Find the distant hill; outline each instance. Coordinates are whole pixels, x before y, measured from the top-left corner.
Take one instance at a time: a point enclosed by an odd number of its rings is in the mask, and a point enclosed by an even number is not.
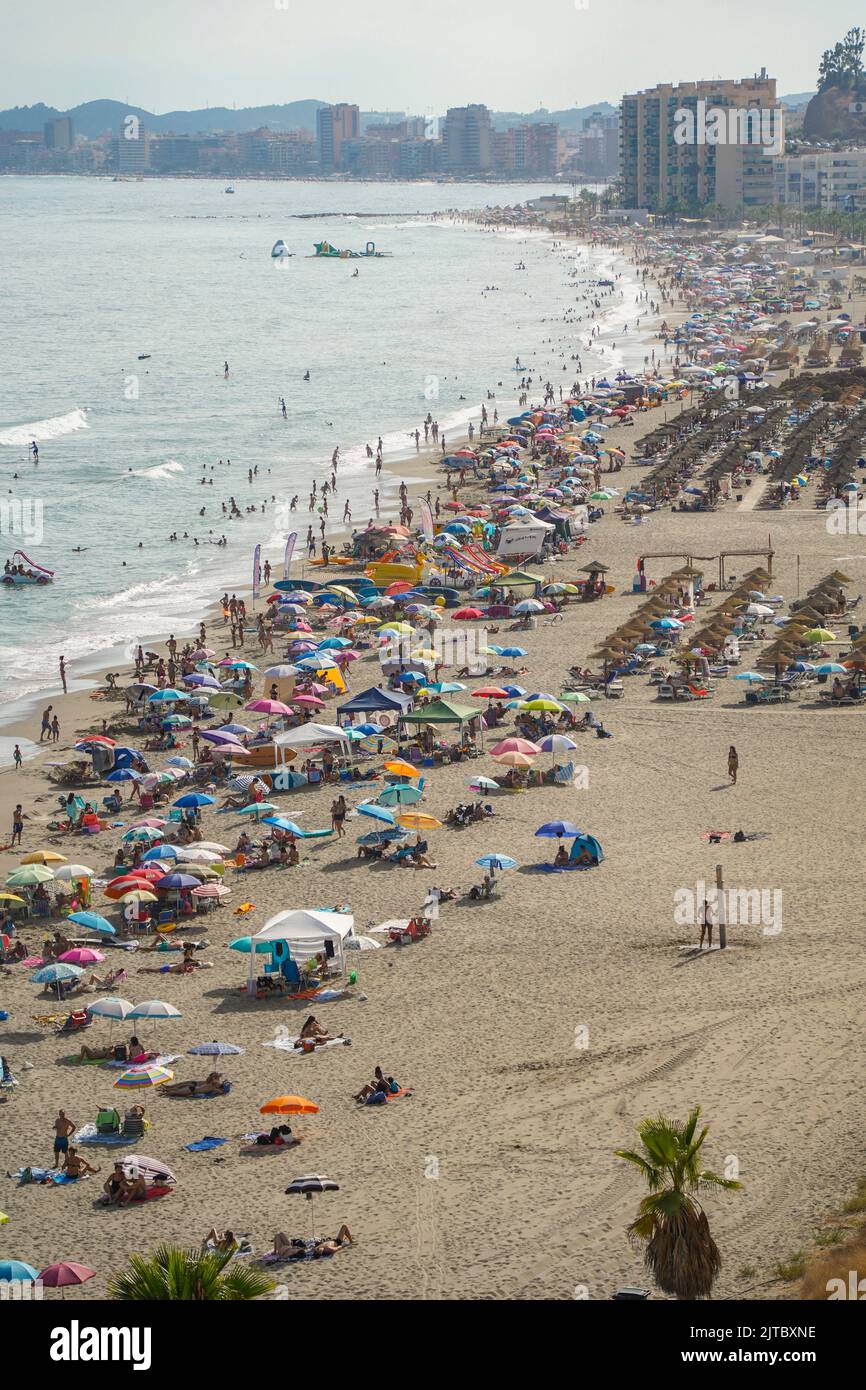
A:
[[[811,99],[815,96],[815,92],[811,91],[805,93],[782,95],[779,98],[783,105],[792,110],[796,110],[805,109]]]
[[[216,107],[192,110],[180,110],[157,114],[135,105],[107,99],[84,103],[64,111],[42,103],[0,111],[0,129],[40,130],[46,121],[61,116],[71,116],[76,133],[92,139],[109,132],[116,133],[125,117],[131,114],[138,116],[148,130],[156,134],[236,133],[266,126],[275,131],[306,129],[316,131],[316,112],[327,103],[312,99],[263,106],[236,108]],[[521,123],[557,122],[563,130],[580,130],[583,118],[593,113],[612,114],[616,108],[609,103],[604,102],[585,107],[550,112],[543,109],[530,113],[492,112],[494,128],[500,131]],[[362,129],[373,123],[400,120],[403,112],[362,112]]]

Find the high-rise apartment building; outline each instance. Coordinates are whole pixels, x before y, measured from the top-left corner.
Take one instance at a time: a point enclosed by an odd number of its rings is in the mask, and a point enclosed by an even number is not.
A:
[[[492,167],[492,127],[490,110],[483,104],[473,104],[465,107],[448,109],[442,128],[442,167],[445,172],[457,175],[489,172]]]
[[[344,159],[343,148],[344,142],[360,138],[360,108],[356,105],[340,103],[322,108],[317,112],[317,140],[320,169],[324,173],[338,172],[344,168]]]
[[[68,116],[53,119],[45,123],[43,128],[44,142],[47,149],[68,150],[74,145],[74,135],[72,119]]]
[[[620,126],[620,168],[624,205],[657,210],[675,201],[689,207],[717,203],[728,208],[771,201],[773,179],[772,160],[784,151],[784,110],[776,95],[776,81],[763,72],[752,78],[660,85],[652,89],[623,97]]]

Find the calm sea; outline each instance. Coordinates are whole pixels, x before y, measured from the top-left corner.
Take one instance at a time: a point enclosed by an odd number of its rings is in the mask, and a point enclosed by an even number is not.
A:
[[[503,418],[514,411],[515,359],[567,386],[574,371],[562,372],[563,341],[579,347],[580,330],[562,324],[563,305],[575,296],[574,256],[588,276],[598,273],[587,249],[552,254],[544,237],[491,234],[466,223],[428,220],[430,212],[522,201],[548,191],[542,187],[239,182],[232,197],[218,181],[131,181],[7,177],[0,179],[0,254],[4,306],[0,362],[0,467],[4,558],[19,546],[57,576],[51,588],[0,589],[0,691],[9,698],[55,683],[59,654],[71,663],[188,626],[225,587],[249,579],[255,543],[276,563],[285,545],[287,500],[298,493],[299,546],[306,532],[311,479],[325,480],[334,447],[341,449],[336,523],[349,496],[355,525],[371,516],[372,469],[363,446],[383,436],[386,463],[415,450],[409,434],[429,411],[454,436],[492,388]],[[372,240],[389,258],[352,263],[312,259],[314,240],[355,249]],[[277,266],[269,252],[279,237],[295,255]],[[243,519],[226,521],[220,504],[234,494]],[[381,479],[383,510],[400,480]],[[30,440],[39,442],[39,467],[29,459]],[[268,499],[266,516],[244,509]],[[20,534],[9,534],[18,502]]]

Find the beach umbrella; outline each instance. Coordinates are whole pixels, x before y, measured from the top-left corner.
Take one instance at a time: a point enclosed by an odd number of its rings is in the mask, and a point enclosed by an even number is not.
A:
[[[179,890],[198,886],[199,880],[188,873],[173,872],[163,876],[160,880],[158,886],[160,890]]]
[[[20,860],[21,865],[26,865],[37,864],[45,866],[56,864],[61,865],[67,862],[64,855],[49,850],[41,849],[32,852]]]
[[[39,1276],[37,1270],[31,1265],[15,1259],[2,1259],[0,1263],[0,1282],[13,1283],[27,1283],[36,1281]]]
[[[500,655],[513,658],[522,657],[527,655],[527,649],[517,646],[511,646],[509,647],[498,647],[494,650]]]
[[[24,905],[26,900],[15,894],[0,892],[0,902],[7,902],[19,905]]]
[[[52,870],[45,866],[37,864],[24,866],[12,872],[6,879],[7,886],[15,888],[22,887],[34,887],[46,882],[53,880],[54,876]]]
[[[518,866],[518,861],[509,856],[495,853],[488,853],[475,860],[476,865],[488,868],[495,872],[497,870],[504,871]]]
[[[509,692],[501,687],[491,686],[473,690],[471,698],[492,700],[497,699],[509,699]]]
[[[241,707],[243,703],[241,697],[234,693],[229,691],[221,690],[210,697],[208,703],[212,709],[236,709]]]
[[[269,1100],[260,1107],[260,1113],[267,1114],[309,1115],[319,1113],[319,1106],[307,1098],[295,1095],[285,1095]]]
[[[60,1288],[62,1298],[64,1288],[68,1286],[79,1286],[95,1276],[96,1271],[82,1264],[75,1262],[63,1261],[48,1266],[38,1274],[38,1278],[43,1287]]]
[[[87,1005],[87,1012],[92,1016],[107,1018],[112,1021],[124,1020],[131,1013],[134,1006],[128,1001],[118,997],[109,996]]]
[[[538,754],[541,750],[538,745],[528,740],[517,737],[507,737],[492,748],[491,753],[493,757],[509,753],[520,753],[530,756]]]
[[[518,615],[536,614],[544,611],[544,605],[537,600],[531,599],[526,599],[517,604],[513,611]]]
[[[846,667],[840,663],[834,662],[825,662],[814,667],[816,675],[842,674],[846,673]]]
[[[32,983],[58,985],[64,981],[79,978],[84,974],[84,969],[72,964],[53,963],[39,969],[30,979]]]
[[[148,1018],[157,1019],[178,1018],[182,1016],[180,1011],[171,1004],[160,1000],[149,1000],[136,1005],[130,1012],[128,1016],[134,1018]]]
[[[201,730],[201,738],[216,745],[242,749],[244,747],[235,736],[218,729],[213,730]]]
[[[395,818],[391,812],[385,808],[376,805],[372,803],[360,803],[356,808],[358,813],[386,823],[390,825],[396,824]]]
[[[399,776],[414,778],[421,775],[419,770],[410,763],[401,759],[393,759],[384,763],[384,770]]]
[[[177,864],[172,872],[179,877],[192,877],[198,882],[204,879],[219,879],[221,870],[225,867],[221,862],[218,869],[212,863],[194,862],[183,862]],[[160,890],[163,884],[159,885]]]
[[[471,790],[496,792],[500,790],[498,783],[491,779],[480,775],[469,780],[468,785]]]
[[[167,760],[168,766],[175,767],[184,770],[189,770],[194,767],[194,763],[188,758],[181,755],[175,755]]]
[[[396,818],[396,823],[408,829],[422,830],[440,828],[443,823],[434,817],[423,813],[412,811],[400,812]]]
[[[322,1175],[304,1175],[293,1180],[285,1190],[287,1195],[301,1195],[311,1202],[315,1194],[320,1194],[327,1191],[339,1191],[339,1183]],[[312,1208],[311,1210],[311,1234],[313,1227]]]
[[[182,809],[191,808],[196,808],[215,804],[215,798],[206,794],[198,792],[188,792],[183,795],[173,803],[174,806]]]
[[[163,859],[176,860],[180,851],[178,847],[172,844],[165,843],[161,843],[146,851],[142,858],[142,864],[154,864],[158,861]]]
[[[106,956],[100,951],[86,947],[77,947],[63,953],[58,957],[58,961],[65,963],[81,966],[103,962]]]
[[[190,1055],[212,1055],[216,1056],[233,1055],[243,1055],[244,1049],[237,1045],[215,1041],[211,1041],[191,1048],[187,1050]]]
[[[575,750],[578,746],[573,740],[566,736],[561,734],[555,734],[546,737],[542,740],[540,746],[542,751],[549,752],[555,755]]]
[[[173,1072],[164,1066],[149,1064],[141,1067],[133,1067],[123,1071],[118,1075],[113,1084],[115,1088],[127,1090],[137,1090],[151,1088],[165,1083],[173,1079]]]
[[[363,845],[374,846],[405,841],[408,837],[408,832],[401,827],[395,825],[387,830],[370,832],[358,837],[357,843]]]
[[[573,691],[568,691],[563,693],[561,698],[564,703],[575,704],[590,703],[590,697],[583,692]]]
[[[540,696],[518,702],[517,708],[524,711],[549,712],[555,712],[563,710],[560,702],[548,697]]]
[[[237,815],[252,815],[256,820],[260,818],[261,813],[275,813],[279,808],[273,803],[264,801],[259,803],[251,803],[244,807],[236,811]]]
[[[379,805],[387,806],[402,805],[412,805],[421,800],[423,794],[421,789],[407,784],[390,786],[382,792],[377,799]]]
[[[500,755],[493,755],[497,761],[510,768],[528,768],[532,766],[532,759],[530,755],[518,752],[508,752]]]
[[[64,864],[57,867],[54,871],[54,876],[56,880],[65,881],[73,881],[81,879],[89,879],[93,877],[95,871],[82,864]]]
[[[80,925],[104,935],[116,935],[116,929],[105,918],[98,914],[90,911],[82,911],[70,914],[67,921]]]
[[[350,936],[344,943],[345,950],[353,950],[363,952],[377,949],[381,949],[382,943],[377,941],[370,937],[362,935],[360,936]]]
[[[232,941],[229,945],[229,949],[245,953],[250,954],[252,950],[252,939],[249,935]],[[272,943],[267,940],[256,942],[255,947],[255,954],[267,954],[271,952],[272,948]]]
[[[536,836],[553,838],[576,837],[582,834],[579,828],[567,821],[552,821],[544,824],[535,832]]]
[[[164,832],[161,828],[142,825],[138,825],[131,828],[123,834],[121,838],[123,842],[129,843],[138,841],[143,842],[153,842],[164,838]]]
[[[754,671],[738,672],[734,677],[735,680],[744,680],[750,683],[758,683],[763,682],[766,678],[758,672]]]
[[[285,704],[278,700],[273,700],[264,698],[260,698],[247,704],[245,708],[253,712],[257,712],[281,716],[287,716],[291,714],[291,709]]]
[[[219,883],[206,883],[192,890],[191,896],[197,898],[213,898],[221,900],[231,895],[231,889]]]
[[[170,703],[178,701],[182,701],[187,698],[185,694],[169,687],[158,691],[148,697],[148,703]]]
[[[803,633],[803,640],[813,644],[834,641],[836,636],[826,628],[818,627],[809,630]]]

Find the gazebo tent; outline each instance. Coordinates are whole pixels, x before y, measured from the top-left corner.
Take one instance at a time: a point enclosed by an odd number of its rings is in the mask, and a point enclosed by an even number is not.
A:
[[[400,722],[404,724],[432,725],[457,724],[462,725],[480,717],[481,713],[478,708],[459,704],[444,699],[440,699],[402,716]]]
[[[312,909],[283,911],[270,918],[263,928],[251,938],[248,991],[253,994],[258,944],[272,942],[275,948],[282,942],[286,943],[295,962],[302,962],[329,948],[325,945],[330,941],[335,957],[343,968],[343,942],[354,933],[354,917],[350,914]],[[275,949],[275,956],[280,953]]]
[[[342,728],[310,722],[282,732],[274,736],[273,743],[276,749],[280,750],[280,761],[283,762],[282,749],[287,747],[296,748],[312,747],[330,743],[339,742],[346,753],[351,751],[350,742],[346,733]]]
[[[356,715],[367,715],[374,712],[385,712],[399,716],[411,711],[413,704],[412,697],[407,694],[378,687],[372,687],[356,695],[345,704],[338,707],[338,717],[351,722]]]

